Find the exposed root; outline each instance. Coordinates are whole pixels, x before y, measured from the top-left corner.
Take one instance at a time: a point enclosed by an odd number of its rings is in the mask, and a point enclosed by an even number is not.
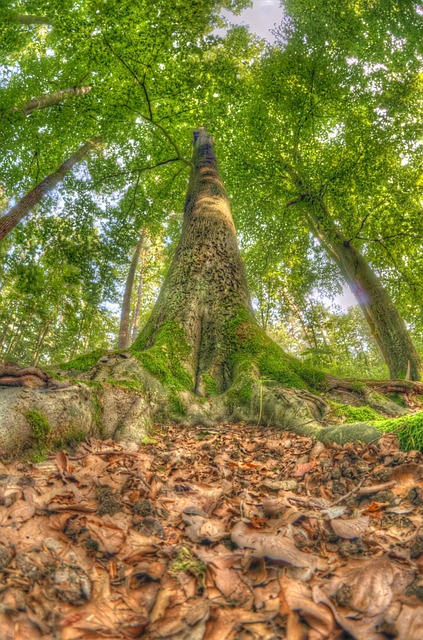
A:
[[[0,362],[0,386],[11,387],[42,388],[48,388],[53,389],[64,388],[70,386],[69,382],[58,381],[50,376],[38,367],[20,367],[18,364],[10,362]]]

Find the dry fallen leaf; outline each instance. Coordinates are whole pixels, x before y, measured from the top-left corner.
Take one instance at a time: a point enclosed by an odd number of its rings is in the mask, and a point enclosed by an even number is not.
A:
[[[352,539],[361,537],[369,527],[370,519],[367,515],[352,519],[334,519],[330,520],[331,527],[336,535],[345,539]]]
[[[249,526],[242,522],[238,522],[232,529],[231,534],[232,541],[240,547],[250,549],[252,557],[266,557],[272,560],[282,561],[297,567],[307,567],[312,569],[316,569],[320,563],[318,557],[311,554],[307,554],[299,550],[291,540],[282,534],[276,534],[272,532],[263,532]]]

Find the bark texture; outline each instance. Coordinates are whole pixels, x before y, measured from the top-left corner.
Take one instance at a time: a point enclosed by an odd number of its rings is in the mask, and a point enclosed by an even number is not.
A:
[[[53,23],[51,19],[47,16],[43,16],[24,14],[19,14],[11,12],[7,12],[7,19],[25,25],[32,25],[36,24],[47,25],[52,25]]]
[[[144,290],[144,281],[145,251],[144,247],[141,252],[141,259],[140,274],[138,286],[137,291],[137,299],[134,314],[132,328],[132,338],[131,342],[134,343],[138,335],[139,329],[139,323],[142,306],[142,301]]]
[[[197,394],[202,392],[202,376],[209,373],[218,383],[219,389],[223,391],[231,384],[231,373],[228,365],[227,326],[241,308],[252,317],[251,303],[229,203],[224,186],[219,175],[211,137],[204,129],[198,129],[194,135],[193,163],[184,211],[184,219],[181,239],[157,302],[150,318],[135,344],[147,348],[154,344],[162,327],[171,323],[183,329],[188,348],[184,363],[193,380],[193,389]]]
[[[39,203],[45,195],[52,191],[59,182],[61,182],[69,170],[76,164],[84,159],[101,142],[101,138],[94,138],[84,144],[73,154],[54,172],[49,175],[18,202],[5,214],[0,219],[0,242],[6,235],[11,232],[18,223],[29,214],[33,207]]]
[[[19,107],[15,107],[9,110],[9,113],[23,113],[26,115],[30,115],[35,110],[39,110],[51,107],[59,104],[68,99],[83,96],[91,91],[92,87],[88,86],[84,87],[72,87],[65,89],[56,91],[49,94],[45,94],[39,97],[35,98],[29,100]]]
[[[139,240],[134,251],[127,277],[121,312],[120,324],[118,342],[118,349],[125,349],[129,347],[131,343],[130,316],[132,295],[137,268],[144,241],[144,232],[141,232]]]
[[[414,346],[405,324],[390,296],[369,264],[356,247],[346,238],[342,234],[335,225],[326,204],[319,198],[304,196],[304,204],[311,229],[338,267],[351,288],[361,308],[388,367],[391,379],[401,379],[420,380],[423,371],[422,362]]]

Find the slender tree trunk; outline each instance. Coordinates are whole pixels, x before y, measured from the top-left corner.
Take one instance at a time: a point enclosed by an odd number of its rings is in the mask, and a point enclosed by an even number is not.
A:
[[[30,115],[35,110],[39,110],[51,107],[61,103],[65,100],[71,98],[83,96],[90,92],[92,88],[90,85],[85,87],[72,87],[47,94],[29,100],[19,107],[14,107],[7,112],[12,113],[23,113],[26,115]]]
[[[122,306],[118,342],[118,349],[125,349],[129,347],[131,343],[130,322],[130,314],[131,300],[136,272],[140,255],[144,241],[144,231],[142,231],[133,255],[126,282]]]
[[[37,339],[36,347],[34,353],[32,361],[31,366],[37,366],[40,358],[41,352],[42,347],[49,330],[52,321],[50,318],[46,323],[40,330]]]
[[[96,138],[87,142],[83,145],[73,154],[53,173],[48,176],[17,203],[5,214],[0,219],[0,241],[25,217],[26,217],[33,207],[40,202],[43,197],[52,191],[59,182],[61,182],[69,170],[76,164],[84,159],[100,142],[101,138]]]
[[[135,342],[138,335],[139,327],[139,323],[142,305],[142,301],[144,286],[144,273],[145,251],[144,247],[141,252],[141,265],[139,282],[137,292],[137,300],[133,319],[132,338],[132,343]]]
[[[377,276],[363,256],[342,234],[335,225],[326,204],[319,198],[306,197],[305,201],[307,216],[312,230],[328,253],[337,265],[353,292],[369,324],[372,333],[381,351],[389,370],[391,379],[406,378],[408,373],[411,380],[420,380],[422,373],[422,363],[404,323],[389,294],[382,284]]]
[[[201,392],[201,379],[204,374],[212,375],[222,391],[231,384],[226,339],[229,324],[240,310],[246,310],[253,323],[252,309],[243,266],[237,244],[237,240],[229,203],[224,186],[219,175],[211,137],[201,128],[194,133],[193,165],[185,205],[182,235],[172,263],[150,318],[134,345],[144,349],[161,342],[166,334],[176,335],[181,329],[186,342],[184,366],[191,376],[194,392]]]
[[[6,12],[6,18],[11,21],[26,25],[40,24],[45,25],[52,25],[52,20],[47,16],[43,16],[23,14],[19,14],[11,12]]]

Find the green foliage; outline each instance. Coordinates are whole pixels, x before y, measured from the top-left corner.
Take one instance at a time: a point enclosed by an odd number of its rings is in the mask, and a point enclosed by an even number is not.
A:
[[[120,2],[17,0],[12,12],[3,8],[1,114],[2,139],[0,205],[4,210],[58,167],[77,147],[94,136],[101,135],[105,146],[69,173],[61,184],[0,247],[2,358],[30,363],[64,362],[83,372],[96,363],[74,355],[83,352],[102,354],[114,346],[121,298],[131,252],[141,229],[149,230],[151,261],[145,266],[141,323],[147,318],[178,237],[189,162],[191,131],[200,123],[206,123],[216,137],[220,167],[232,201],[255,303],[262,323],[292,356],[292,360],[250,334],[234,357],[233,366],[293,386],[319,388],[322,370],[345,376],[386,377],[386,370],[370,333],[360,318],[361,310],[329,314],[316,298],[333,298],[342,290],[343,280],[321,238],[332,240],[327,219],[321,223],[320,235],[310,224],[310,207],[303,194],[324,199],[336,230],[361,250],[385,285],[412,331],[418,348],[423,352],[423,270],[421,198],[422,135],[421,14],[412,0],[372,3],[362,0],[285,0],[275,44],[266,49],[242,27],[235,27],[223,38],[209,35],[215,26],[222,26],[221,7],[239,10],[250,3],[239,0]],[[153,375],[178,389],[192,388],[192,381],[182,366],[167,367],[182,358],[152,348],[142,356]],[[30,98],[81,85],[91,88],[85,95],[25,115],[21,108]],[[35,24],[23,24],[15,19],[20,12],[42,17]]]

